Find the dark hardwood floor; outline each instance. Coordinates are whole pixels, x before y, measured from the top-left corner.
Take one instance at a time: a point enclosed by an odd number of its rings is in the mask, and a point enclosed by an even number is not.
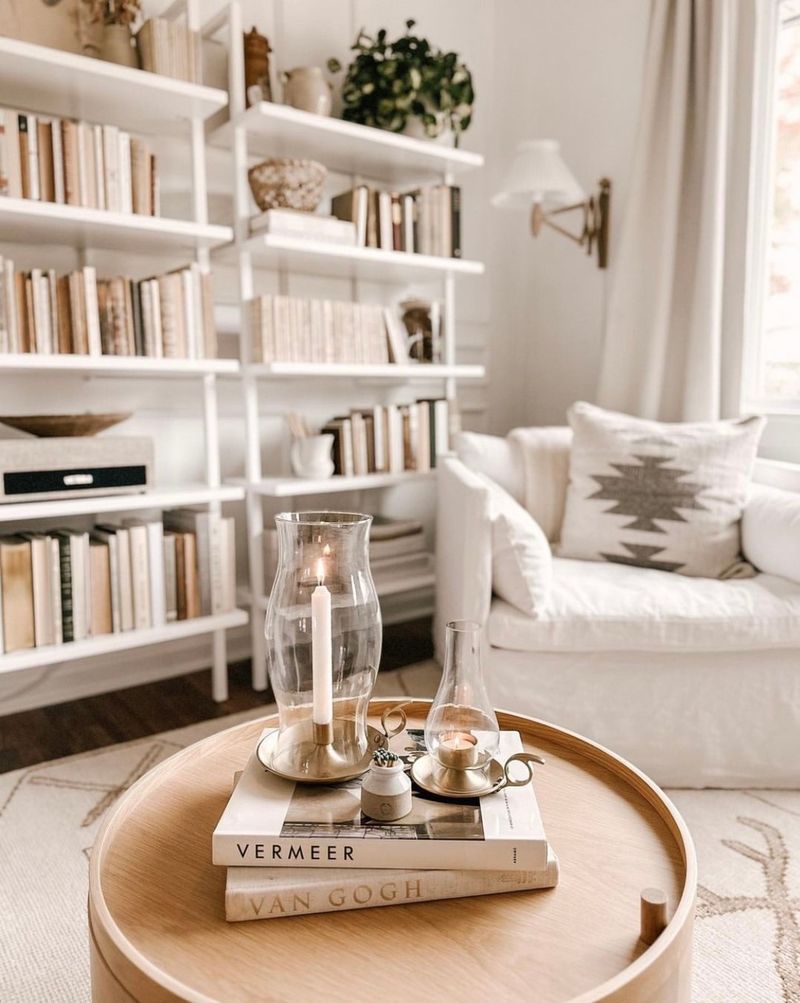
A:
[[[211,697],[209,670],[86,698],[0,717],[0,773],[81,752],[150,735],[259,706],[272,701],[269,693],[257,693],[250,687],[250,664],[246,662],[232,665],[229,671],[230,687],[229,700],[219,705]],[[381,670],[388,671],[432,657],[431,618],[424,619],[384,628]]]

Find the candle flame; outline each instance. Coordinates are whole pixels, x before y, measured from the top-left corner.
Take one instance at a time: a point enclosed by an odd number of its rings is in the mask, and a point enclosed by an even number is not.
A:
[[[317,563],[316,570],[316,576],[318,581],[318,585],[322,585],[324,581],[325,573],[325,567],[323,559],[319,559]]]

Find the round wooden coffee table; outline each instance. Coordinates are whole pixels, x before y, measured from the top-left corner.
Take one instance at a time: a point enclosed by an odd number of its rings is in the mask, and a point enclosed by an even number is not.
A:
[[[93,1003],[188,1001],[305,1001],[456,1000],[595,1001],[677,1003],[689,1000],[691,943],[696,881],[696,857],[685,823],[663,793],[637,770],[608,751],[576,735],[527,717],[499,712],[500,727],[521,732],[526,748],[544,753],[548,764],[536,771],[535,784],[547,834],[560,860],[560,882],[556,889],[231,924],[224,921],[224,869],[211,865],[211,834],[230,793],[234,771],[243,769],[265,720],[233,727],[183,750],[148,773],[121,798],[100,833],[92,855],[89,904]],[[640,939],[640,893],[647,888],[661,889],[668,901],[668,924],[650,945]],[[418,700],[407,707],[410,726],[421,726],[430,703]],[[374,716],[399,701],[379,700],[370,705]]]

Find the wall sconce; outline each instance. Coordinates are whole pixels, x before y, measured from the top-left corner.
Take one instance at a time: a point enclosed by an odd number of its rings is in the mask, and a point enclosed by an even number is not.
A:
[[[551,140],[531,140],[519,144],[500,192],[492,196],[492,205],[499,208],[530,210],[531,233],[535,238],[545,225],[574,241],[590,255],[596,250],[598,267],[607,268],[611,182],[606,177],[600,180],[598,193],[587,197],[560,155],[558,142]],[[583,211],[583,226],[580,234],[570,231],[553,218],[577,210]]]

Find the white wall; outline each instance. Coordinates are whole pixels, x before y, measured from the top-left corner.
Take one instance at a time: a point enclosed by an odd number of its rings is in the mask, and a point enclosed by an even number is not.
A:
[[[488,169],[496,188],[501,184],[503,167],[518,142],[528,138],[552,138],[560,141],[564,158],[587,193],[603,175],[612,179],[611,232],[611,266],[625,198],[639,108],[640,91],[650,0],[506,0],[497,6],[492,158]],[[534,242],[525,214],[498,211],[492,223],[492,289],[495,305],[491,360],[490,425],[497,433],[519,424],[560,424],[570,403],[579,398],[593,399],[602,343],[608,272],[603,272],[570,241],[545,229]],[[580,214],[575,213],[574,225],[580,229]]]

